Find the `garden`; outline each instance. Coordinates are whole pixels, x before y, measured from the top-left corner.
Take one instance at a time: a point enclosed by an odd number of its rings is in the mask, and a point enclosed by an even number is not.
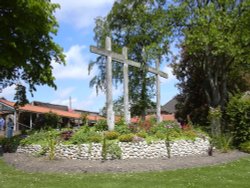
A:
[[[208,139],[207,134],[200,130],[191,126],[181,127],[177,122],[165,121],[157,124],[154,118],[144,122],[142,121],[137,124],[126,125],[122,119],[115,124],[115,130],[109,131],[105,120],[101,120],[91,127],[86,124],[82,126],[73,128],[66,128],[56,129],[48,128],[53,126],[49,126],[45,129],[34,130],[25,132],[21,135],[8,139],[6,138],[1,141],[5,152],[14,152],[19,146],[23,147],[31,145],[37,145],[42,146],[33,154],[38,155],[43,155],[48,154],[49,159],[54,159],[56,154],[56,146],[60,145],[63,146],[70,146],[74,145],[77,147],[87,143],[87,152],[98,143],[99,145],[101,159],[107,159],[108,154],[113,159],[120,159],[122,154],[121,145],[123,143],[144,143],[146,146],[154,143],[162,143],[163,147],[166,146],[167,157],[170,157],[170,152],[168,149],[171,142],[182,140],[188,140],[193,143],[198,138],[205,140]],[[48,116],[52,118],[58,119],[55,114]],[[47,122],[54,122],[51,120]],[[130,153],[134,153],[132,150]]]

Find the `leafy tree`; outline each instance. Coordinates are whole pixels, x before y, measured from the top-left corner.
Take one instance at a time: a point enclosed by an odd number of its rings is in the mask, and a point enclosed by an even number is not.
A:
[[[189,116],[192,121],[196,124],[206,126],[207,124],[208,106],[205,94],[203,90],[203,86],[204,78],[201,68],[197,66],[195,59],[190,57],[185,49],[182,49],[181,55],[181,59],[177,64],[177,62],[173,64],[173,69],[177,79],[180,81],[177,85],[180,91],[176,98],[178,102],[176,106],[176,115],[175,113],[176,118],[183,121],[187,121],[187,116]]]
[[[47,85],[56,89],[56,87],[52,73],[52,60],[60,64],[64,63],[64,56],[60,47],[53,40],[53,35],[57,34],[58,24],[54,15],[53,14],[60,5],[51,3],[50,0],[7,0],[9,1],[0,0],[0,23],[1,27],[0,38],[0,64],[1,68],[0,77],[0,85],[1,89],[17,83],[17,90],[15,99],[17,100],[17,104],[22,104],[27,102],[26,95],[26,86],[28,86],[31,93],[36,90],[36,85]]]
[[[113,109],[116,115],[119,116],[123,116],[124,114],[124,110],[123,97],[119,97],[118,99],[114,100],[113,107]],[[106,106],[104,106],[101,110],[101,111],[100,113],[104,116],[106,117],[107,116],[106,111],[107,113]]]
[[[246,142],[250,140],[250,92],[246,92],[243,96],[237,96],[237,95],[231,98],[228,104],[227,109],[226,111],[230,119],[229,120],[234,138],[234,143],[237,147],[238,146],[242,143]]]
[[[200,100],[199,103],[215,109],[220,106],[224,111],[228,98],[228,94],[237,90],[241,84],[236,79],[241,78],[250,70],[250,57],[249,53],[250,43],[250,32],[248,28],[250,27],[250,1],[236,1],[232,0],[226,1],[213,0],[203,1],[193,0],[195,1],[177,1],[177,6],[172,9],[176,14],[182,12],[178,18],[182,17],[183,22],[178,22],[182,39],[182,47],[186,54],[185,58],[181,57],[181,63],[187,63],[188,66],[175,64],[175,66],[182,66],[189,70],[183,73],[177,67],[177,74],[183,84],[179,86],[187,91],[185,101],[194,102],[190,97],[190,95],[196,96],[196,99]],[[195,91],[191,91],[191,85],[197,83]],[[193,72],[197,72],[194,74],[201,77],[193,77]],[[188,85],[189,89],[184,87]]]
[[[121,52],[121,46],[126,46],[129,50],[128,58],[141,63],[143,68],[139,69],[134,67],[129,67],[129,91],[132,115],[140,115],[145,118],[146,110],[152,106],[152,102],[151,100],[154,95],[155,84],[155,80],[153,76],[149,76],[145,68],[146,65],[154,65],[155,59],[159,59],[162,60],[162,57],[168,53],[171,27],[168,23],[166,9],[164,0],[123,0],[115,2],[109,14],[104,18],[99,18],[96,20],[95,35],[95,39],[97,43],[97,46],[104,47],[104,40],[107,35],[112,37],[114,51]],[[98,89],[105,90],[105,57],[98,57],[96,61],[90,63],[90,69],[96,64],[101,72],[97,75],[90,81],[90,86],[94,86]],[[121,69],[123,65],[116,63],[113,66],[113,77],[115,83],[119,83],[123,78]]]

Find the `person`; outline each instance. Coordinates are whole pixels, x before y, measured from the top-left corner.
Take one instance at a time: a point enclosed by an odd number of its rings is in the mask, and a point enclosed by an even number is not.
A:
[[[5,121],[1,115],[0,120],[0,130],[4,130]]]
[[[8,120],[7,127],[7,138],[11,138],[13,135],[13,130],[14,126],[13,121],[10,117]]]

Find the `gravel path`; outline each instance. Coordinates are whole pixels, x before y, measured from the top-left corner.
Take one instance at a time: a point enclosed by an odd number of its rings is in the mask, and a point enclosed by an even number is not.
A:
[[[77,160],[71,160],[59,159],[51,161],[44,157],[35,157],[25,154],[12,153],[8,153],[4,154],[3,159],[6,163],[11,165],[18,169],[28,172],[46,172],[79,173],[87,173],[110,172],[139,172],[154,171],[171,170],[183,168],[188,168],[204,166],[226,163],[243,157],[250,156],[249,154],[244,153],[237,151],[233,151],[228,153],[223,153],[215,152],[213,156],[196,156],[182,157],[167,159],[140,159],[118,160],[114,160],[102,162],[103,161]]]

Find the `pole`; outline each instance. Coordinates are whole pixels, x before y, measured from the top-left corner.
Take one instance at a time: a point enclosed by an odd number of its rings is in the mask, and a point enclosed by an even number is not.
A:
[[[126,124],[130,124],[130,120],[129,103],[129,99],[128,82],[129,82],[128,77],[128,63],[126,61],[128,58],[127,52],[127,48],[123,46],[122,53],[124,57],[123,71],[124,81],[123,79],[124,94],[124,117]]]
[[[157,118],[157,123],[160,123],[161,121],[161,108],[160,101],[161,103],[160,99],[161,101],[160,97],[161,99],[160,92],[160,75],[158,74],[156,74],[156,90],[157,94],[156,98],[157,106],[156,114]],[[156,59],[156,68],[159,73],[159,71],[160,65],[159,60],[160,59]]]
[[[106,99],[107,117],[107,121],[109,131],[114,129],[114,115],[113,106],[112,89],[112,58],[111,56],[107,56],[106,69]],[[105,46],[106,50],[111,51],[111,39],[110,37],[106,37]]]

